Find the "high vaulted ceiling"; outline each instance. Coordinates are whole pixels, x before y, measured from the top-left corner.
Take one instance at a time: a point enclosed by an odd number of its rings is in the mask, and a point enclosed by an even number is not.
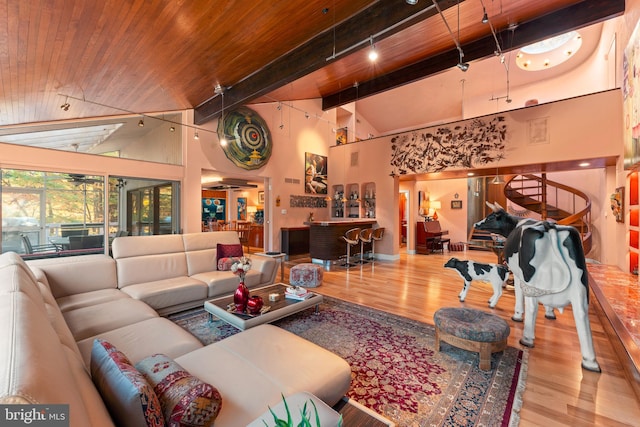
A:
[[[467,61],[492,56],[497,46],[490,27],[494,26],[499,44],[505,51],[624,13],[625,0],[464,0],[440,0],[438,4],[453,33],[452,37],[432,1],[422,0],[411,6],[404,0],[299,0],[260,2],[233,0],[188,1],[132,0],[127,1],[5,0],[0,2],[0,126],[134,113],[170,111],[194,108],[196,124],[202,124],[219,116],[223,99],[214,93],[216,84],[225,88],[225,109],[247,103],[321,98],[326,109],[413,82],[455,66],[459,58],[454,39],[458,37]],[[372,41],[383,59],[374,67],[367,61],[365,53]],[[485,8],[492,25],[480,22]],[[68,111],[59,107],[68,102]]]

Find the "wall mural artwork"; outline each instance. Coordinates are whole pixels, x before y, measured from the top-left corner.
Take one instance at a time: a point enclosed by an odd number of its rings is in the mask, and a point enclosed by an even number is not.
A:
[[[230,112],[225,115],[224,120],[219,120],[217,132],[220,139],[227,139],[227,144],[221,148],[229,160],[242,169],[251,170],[258,169],[265,165],[271,156],[272,148],[272,142],[269,129],[263,118],[256,112],[247,107],[241,107]]]
[[[455,168],[474,168],[500,161],[505,158],[505,145],[507,133],[507,124],[504,116],[495,116],[491,118],[478,118],[447,125],[442,125],[408,133],[401,134],[392,138],[392,152],[391,165],[394,173],[399,175],[408,174],[437,172]]]

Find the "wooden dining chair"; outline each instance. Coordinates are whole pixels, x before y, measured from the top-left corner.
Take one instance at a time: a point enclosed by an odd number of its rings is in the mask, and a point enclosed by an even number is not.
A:
[[[242,245],[247,247],[247,253],[251,254],[250,253],[250,238],[249,240],[251,226],[251,222],[238,222],[236,226],[236,230],[237,230],[240,242]]]

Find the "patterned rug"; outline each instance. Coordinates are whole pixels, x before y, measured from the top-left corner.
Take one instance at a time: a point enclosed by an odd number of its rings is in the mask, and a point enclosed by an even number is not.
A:
[[[435,332],[433,326],[339,300],[325,297],[318,316],[310,309],[273,323],[342,356],[352,368],[352,384],[347,396],[392,420],[400,427],[408,426],[516,426],[520,422],[518,417],[526,374],[528,352],[511,347],[492,355],[491,370],[482,372],[478,367],[478,354],[465,351],[443,343],[441,352],[435,352]],[[215,318],[213,322],[208,322],[208,314],[202,309],[195,309],[168,317],[190,332],[206,345],[240,332],[233,327]]]

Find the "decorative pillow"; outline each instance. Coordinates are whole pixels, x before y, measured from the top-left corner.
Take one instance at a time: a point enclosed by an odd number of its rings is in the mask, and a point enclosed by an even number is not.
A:
[[[164,419],[160,403],[152,388],[141,373],[137,371],[125,355],[107,341],[96,339],[93,343],[90,366],[92,379],[105,403],[116,425],[121,426],[146,426],[155,427],[164,426]]]
[[[226,257],[224,258],[220,258],[218,261],[217,266],[217,270],[222,271],[227,271],[231,270],[231,266],[236,262],[238,261],[238,258],[232,257]]]
[[[218,265],[219,260],[222,258],[239,257],[243,257],[243,248],[241,244],[222,244],[218,243],[216,253],[216,265]]]
[[[191,375],[178,364],[167,356],[162,354],[157,354],[148,357],[137,363],[136,367],[146,378],[153,387],[159,399],[168,426],[208,426],[212,425],[222,406],[222,397],[216,388]]]

